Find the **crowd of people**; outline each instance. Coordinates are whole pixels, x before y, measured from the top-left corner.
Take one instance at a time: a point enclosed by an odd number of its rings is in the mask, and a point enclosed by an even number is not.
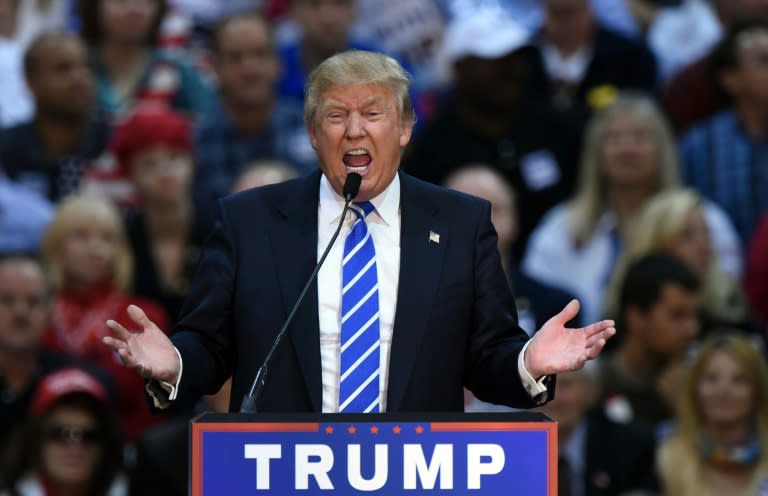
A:
[[[178,320],[221,197],[314,172],[319,164],[305,124],[304,88],[311,71],[330,55],[347,50],[380,51],[396,58],[412,77],[410,92],[417,120],[399,167],[403,174],[489,200],[503,266],[513,291],[520,326],[531,335],[575,297],[582,306],[572,325],[614,318],[618,332],[597,361],[558,378],[556,397],[541,410],[559,423],[560,495],[768,495],[768,101],[768,1],[753,0],[0,0],[0,495],[187,494],[187,420],[200,411],[227,411],[241,399],[230,398],[228,387],[181,412],[150,414],[142,378],[122,366],[117,355],[101,343],[111,319],[131,330],[127,307],[136,303],[159,328],[170,333]],[[497,410],[466,393],[466,411]]]

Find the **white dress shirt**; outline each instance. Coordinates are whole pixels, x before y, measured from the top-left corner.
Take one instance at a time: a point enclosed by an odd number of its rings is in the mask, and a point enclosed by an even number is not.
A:
[[[371,201],[376,209],[366,216],[366,224],[375,246],[379,301],[380,352],[379,397],[382,412],[386,411],[386,397],[389,363],[400,269],[400,181],[397,175],[384,191]],[[322,412],[334,413],[339,411],[340,371],[342,259],[345,240],[357,217],[349,211],[339,235],[318,275],[318,292],[322,381]],[[344,199],[334,192],[324,174],[320,182],[318,221],[318,259],[322,255],[338,224],[344,205]]]
[[[386,411],[386,404],[389,364],[399,280],[401,231],[400,188],[399,176],[395,175],[394,179],[383,192],[370,201],[376,209],[366,216],[366,223],[375,247],[379,297],[380,351],[379,398],[382,412]],[[339,411],[340,372],[342,260],[345,239],[356,219],[355,215],[349,212],[337,239],[318,274],[318,296],[322,392],[322,413],[334,413]],[[344,205],[344,199],[336,193],[323,174],[320,183],[318,215],[318,242],[317,253],[318,261],[327,246],[338,224]],[[547,397],[543,377],[536,381],[525,368],[523,357],[530,340],[518,356],[518,373],[527,392],[542,401]],[[146,388],[158,408],[164,408],[176,397],[182,377],[181,370],[175,386],[162,382],[164,393],[151,388],[151,381]]]

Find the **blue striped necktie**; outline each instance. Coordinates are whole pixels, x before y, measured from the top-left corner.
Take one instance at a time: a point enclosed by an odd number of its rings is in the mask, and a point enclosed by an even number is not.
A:
[[[370,202],[353,203],[350,209],[357,217],[345,242],[342,267],[341,358],[339,408],[340,412],[363,413],[380,412],[379,393],[380,338],[378,285],[374,245],[364,218],[375,209]]]

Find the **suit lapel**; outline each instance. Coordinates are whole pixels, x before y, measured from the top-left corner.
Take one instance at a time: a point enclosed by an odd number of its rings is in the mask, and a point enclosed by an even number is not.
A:
[[[277,208],[280,222],[273,223],[270,235],[274,249],[274,259],[279,266],[278,274],[283,302],[287,316],[300,294],[317,261],[319,184],[320,171],[307,176],[297,187],[296,195],[285,199]],[[299,366],[304,377],[313,411],[320,411],[322,404],[322,392],[317,285],[316,280],[310,287],[289,329],[288,333],[294,348]]]
[[[401,172],[401,241],[400,272],[390,360],[387,400],[387,411],[400,411],[403,397],[426,330],[429,309],[433,303],[443,261],[443,249],[440,244],[446,245],[448,233],[447,224],[437,217],[438,208],[431,202],[428,192],[413,178]],[[436,239],[431,233],[439,235]]]

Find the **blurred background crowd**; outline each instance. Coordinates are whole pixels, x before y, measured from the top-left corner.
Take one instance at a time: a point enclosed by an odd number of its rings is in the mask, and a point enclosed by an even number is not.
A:
[[[598,361],[558,379],[556,399],[541,410],[559,422],[560,495],[768,495],[768,373],[765,340],[768,329],[768,0],[0,0],[0,495],[187,494],[187,421],[201,411],[228,411],[229,389],[202,399],[194,411],[150,415],[141,378],[126,369],[100,341],[111,318],[130,328],[126,306],[138,303],[159,327],[170,332],[178,317],[219,196],[303,175],[318,166],[303,121],[303,88],[308,73],[330,54],[347,49],[378,50],[394,56],[410,72],[418,122],[400,168],[416,177],[490,200],[505,270],[514,289],[520,326],[531,334],[575,296],[583,305],[576,324],[615,318],[618,332]],[[497,410],[466,393],[466,411]]]

